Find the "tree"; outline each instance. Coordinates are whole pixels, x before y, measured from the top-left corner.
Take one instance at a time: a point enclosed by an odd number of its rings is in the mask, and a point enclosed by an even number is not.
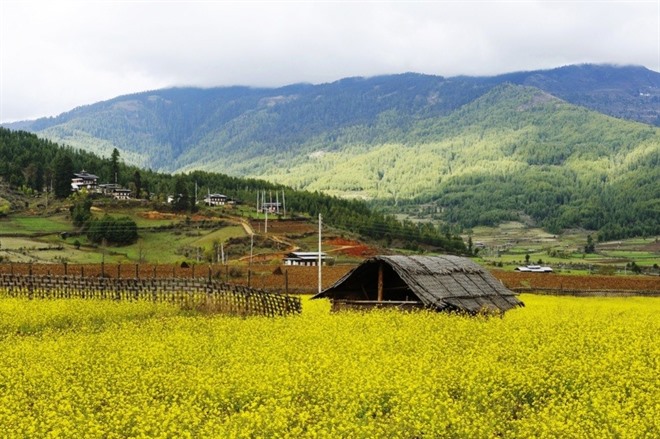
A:
[[[587,235],[587,243],[584,248],[584,252],[589,254],[591,253],[595,253],[595,245],[592,237],[589,233],[589,235]]]
[[[119,171],[119,151],[115,148],[114,148],[111,155],[111,171],[112,175],[111,177],[116,185],[118,177]]]
[[[89,227],[87,232],[87,236],[90,241],[97,243],[105,242],[118,245],[124,245],[132,243],[136,241],[138,237],[137,226],[135,222],[128,217],[124,217],[116,219],[107,215],[102,218],[90,221]]]
[[[54,180],[53,187],[56,198],[67,198],[71,193],[71,180],[73,176],[74,169],[73,168],[73,162],[69,154],[65,150],[60,150],[56,155],[54,161]]]
[[[71,216],[74,226],[79,227],[85,227],[92,216],[91,214],[92,200],[85,194],[78,194],[75,198],[74,202],[70,209]]]
[[[174,210],[179,212],[188,211],[190,208],[190,199],[189,195],[188,186],[184,178],[178,177],[175,184],[174,204]]]
[[[135,170],[133,177],[133,182],[135,185],[135,198],[140,198],[141,190],[142,186],[141,177],[139,170]]]

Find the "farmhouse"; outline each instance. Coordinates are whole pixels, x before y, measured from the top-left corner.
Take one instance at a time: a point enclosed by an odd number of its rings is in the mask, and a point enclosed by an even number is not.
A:
[[[89,173],[83,170],[79,173],[74,173],[74,177],[71,181],[71,190],[76,192],[82,189],[85,189],[91,192],[95,192],[97,189],[98,176]]]
[[[318,252],[290,252],[284,259],[284,265],[293,266],[318,266],[319,254]],[[326,252],[321,252],[321,260],[324,266],[327,262],[328,258]]]
[[[278,202],[263,202],[259,208],[260,212],[265,213],[275,213],[279,214],[282,207],[282,203]]]
[[[112,191],[112,197],[118,200],[127,200],[131,198],[131,192],[133,192],[129,189],[123,188],[118,188]]]
[[[208,206],[221,206],[227,204],[228,200],[228,196],[221,194],[208,194],[204,199],[205,204]]]
[[[552,268],[548,266],[532,265],[529,265],[525,266],[521,266],[516,268],[515,270],[518,271],[522,272],[543,273],[548,273],[553,272]]]
[[[406,308],[428,308],[438,310],[464,311],[473,314],[485,311],[502,313],[517,306],[523,306],[514,293],[506,288],[493,276],[483,268],[467,258],[446,255],[442,256],[377,256],[365,261],[330,287],[312,298],[328,297],[333,301],[333,310],[392,306]]]
[[[114,183],[106,183],[104,184],[99,184],[98,187],[100,193],[106,196],[112,196],[114,191],[122,188],[122,186],[118,184]]]

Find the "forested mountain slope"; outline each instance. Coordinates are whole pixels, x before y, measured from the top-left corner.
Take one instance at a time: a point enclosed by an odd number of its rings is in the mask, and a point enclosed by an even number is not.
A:
[[[262,175],[272,162],[285,169],[292,158],[319,150],[337,150],[353,139],[341,135],[355,127],[368,127],[369,131],[361,134],[358,140],[364,142],[392,140],[420,119],[446,116],[503,83],[533,86],[575,104],[614,116],[656,125],[660,124],[660,74],[641,67],[618,67],[602,65],[580,65],[542,71],[522,72],[490,77],[457,77],[447,78],[412,73],[368,78],[348,78],[331,83],[318,85],[300,84],[273,89],[238,87],[204,89],[186,88],[165,89],[125,96],[79,108],[55,117],[6,125],[10,128],[30,131],[57,142],[92,151],[107,157],[115,146],[127,160],[145,167],[169,172],[203,167],[236,175]]]
[[[294,217],[302,216],[314,219],[321,213],[325,225],[357,234],[365,238],[380,241],[384,244],[416,249],[421,245],[426,249],[461,254],[468,252],[463,239],[448,226],[427,223],[417,224],[407,221],[398,221],[395,217],[370,208],[364,201],[341,199],[324,194],[293,190],[287,187],[260,180],[228,176],[223,174],[195,171],[188,174],[173,175],[145,170],[119,162],[115,175],[112,159],[102,158],[89,152],[64,148],[50,141],[42,139],[31,133],[0,128],[0,217],[25,208],[23,202],[13,202],[13,194],[23,194],[23,198],[47,191],[51,197],[65,198],[70,195],[71,179],[75,171],[85,169],[98,175],[100,184],[116,179],[119,184],[132,189],[132,196],[151,201],[153,208],[192,212],[198,208],[194,195],[220,191],[242,204],[248,205],[255,202],[257,194],[282,195],[289,216]],[[169,207],[165,202],[167,195],[178,194],[180,199]],[[62,186],[63,192],[57,193]]]
[[[15,125],[63,143],[109,156],[112,148],[117,147],[125,161],[154,169],[189,172],[199,170],[261,178],[299,188],[345,197],[367,199],[394,212],[408,211],[466,226],[523,218],[554,231],[570,226],[601,230],[605,237],[660,233],[660,131],[656,126],[660,112],[660,74],[643,68],[584,65],[482,78],[468,77],[446,78],[415,74],[348,79],[321,85],[300,84],[274,89],[236,87],[201,90],[187,88],[160,90],[121,97],[74,110],[56,117]]]
[[[341,134],[354,140],[338,151],[319,151],[285,170],[271,169],[273,179],[294,186],[346,196],[358,196],[376,200],[395,211],[425,212],[427,216],[469,226],[525,218],[556,232],[569,227],[581,227],[602,231],[606,237],[660,233],[660,128],[608,117],[567,103],[535,88],[510,85],[502,85],[444,118],[429,118],[412,124],[405,133],[369,143],[359,139],[370,131],[368,127],[354,128]]]

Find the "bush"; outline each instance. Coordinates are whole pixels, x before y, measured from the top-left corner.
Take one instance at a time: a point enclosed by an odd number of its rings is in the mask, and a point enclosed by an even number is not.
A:
[[[99,243],[106,241],[108,244],[123,245],[131,244],[137,240],[138,236],[136,223],[128,217],[116,218],[107,215],[100,219],[90,221],[87,236],[92,242]]]

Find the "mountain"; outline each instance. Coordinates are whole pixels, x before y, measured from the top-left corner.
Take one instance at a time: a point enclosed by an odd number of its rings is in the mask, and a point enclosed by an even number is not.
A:
[[[289,160],[301,153],[334,150],[342,146],[342,133],[356,126],[382,127],[386,119],[386,131],[372,132],[367,142],[379,137],[388,138],[406,130],[410,124],[424,118],[443,117],[504,83],[533,86],[569,102],[616,117],[660,126],[660,74],[641,67],[618,67],[603,65],[580,65],[542,71],[522,72],[490,77],[444,77],[414,74],[408,74],[363,78],[349,78],[321,85],[299,84],[273,89],[234,87],[205,89],[183,88],[166,89],[125,96],[79,108],[52,118],[6,125],[10,128],[31,131],[54,141],[108,156],[116,146],[124,159],[142,166],[170,172],[200,168],[224,171],[234,175],[264,175],[267,157],[279,154],[278,167],[286,167]]]
[[[82,107],[56,117],[21,123],[21,127],[53,140],[108,156],[115,146],[125,161],[158,170],[188,172],[196,169],[262,178],[301,189],[315,190],[350,198],[366,198],[394,212],[402,211],[470,226],[522,218],[555,230],[574,226],[606,231],[607,237],[660,232],[659,182],[660,118],[660,74],[640,67],[581,65],[543,71],[521,72],[491,77],[439,77],[413,73],[369,78],[348,78],[324,85],[297,84],[275,89],[236,87],[205,89],[179,88],[140,93]]]

